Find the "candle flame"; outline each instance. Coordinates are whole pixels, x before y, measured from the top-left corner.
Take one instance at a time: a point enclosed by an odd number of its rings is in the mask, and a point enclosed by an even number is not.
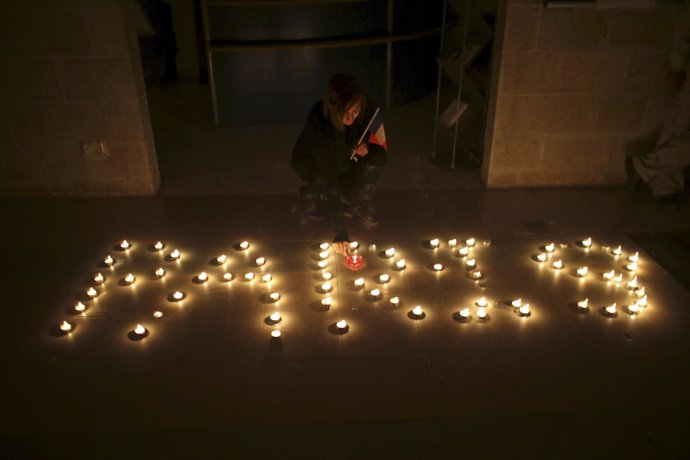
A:
[[[513,307],[518,308],[521,306],[522,306],[522,302],[521,298],[514,299],[511,303]]]
[[[275,312],[270,315],[271,322],[272,321],[277,322],[281,320],[282,319],[280,314],[279,312]]]
[[[399,303],[399,299],[396,295],[396,297],[392,297],[390,300],[390,303],[394,305],[398,305]]]
[[[470,239],[466,239],[465,242],[466,246],[471,247],[473,247],[476,243],[476,239],[474,238],[468,238]]]
[[[143,335],[146,331],[146,329],[141,324],[137,324],[134,330],[134,332],[138,335]]]
[[[341,329],[345,329],[347,327],[347,323],[345,320],[341,320],[336,323],[337,328]]]
[[[430,246],[434,247],[438,247],[440,243],[439,239],[438,238],[434,238],[429,241]]]
[[[585,298],[584,300],[577,302],[578,307],[583,309],[587,309],[588,307],[588,298]]]
[[[588,268],[587,266],[583,266],[583,267],[577,269],[577,274],[581,277],[582,277],[586,276],[588,272]]]
[[[418,305],[419,306],[415,306],[412,310],[412,313],[416,316],[421,316],[423,313],[423,311],[422,307]]]
[[[69,322],[65,321],[63,321],[59,326],[62,331],[67,332],[71,331],[72,327],[72,326]]]

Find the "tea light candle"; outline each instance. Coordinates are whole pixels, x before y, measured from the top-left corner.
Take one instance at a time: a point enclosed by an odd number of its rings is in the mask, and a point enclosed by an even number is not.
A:
[[[545,246],[545,251],[548,253],[553,253],[555,250],[555,245],[554,243],[550,243],[546,245]]]
[[[331,272],[330,272],[327,271],[322,274],[322,278],[325,280],[330,280],[333,276]]]
[[[400,299],[399,301],[399,297],[395,296],[397,297],[394,297],[390,298],[389,302],[393,305],[395,306],[399,305]]]
[[[465,242],[466,246],[471,247],[473,247],[476,243],[476,239],[474,238],[468,238],[470,239],[466,239]]]
[[[129,285],[133,284],[135,281],[135,277],[133,274],[129,273],[129,275],[128,273],[124,279],[124,282]]]
[[[617,284],[620,284],[618,283],[622,282],[622,274],[619,274],[613,278],[613,282]]]
[[[239,245],[239,247],[243,250],[244,250],[248,249],[250,245],[248,241],[242,241]]]
[[[163,312],[156,310],[158,311],[154,311],[153,316],[158,319],[162,317],[163,316]]]
[[[617,312],[617,308],[616,303],[614,303],[610,305],[606,307],[605,306],[605,310],[608,315],[615,315]]]
[[[406,268],[406,263],[405,259],[401,259],[396,262],[396,267],[400,270],[402,270]]]
[[[267,273],[262,276],[262,281],[266,283],[270,282],[272,279],[272,275]]]
[[[344,330],[348,328],[348,325],[346,321],[345,320],[341,320],[336,323],[336,327],[340,330]]]
[[[585,266],[578,268],[576,271],[578,276],[580,277],[584,277],[586,276],[588,272],[588,267],[586,266]]]
[[[328,261],[326,260],[322,260],[317,263],[317,266],[322,269],[328,266]]]
[[[387,274],[381,274],[378,278],[381,283],[388,283],[390,279],[390,276]]]
[[[560,259],[553,262],[552,265],[554,269],[562,269],[564,265],[562,261]]]
[[[358,249],[359,245],[360,244],[356,241],[352,241],[354,242],[350,242],[350,248],[354,250]]]
[[[329,292],[332,290],[332,286],[330,282],[326,282],[321,285],[321,290],[325,292]]]
[[[637,303],[634,303],[627,306],[627,309],[630,314],[633,315],[637,314],[639,311],[639,307]]]
[[[468,259],[465,264],[468,268],[472,268],[476,267],[476,260],[474,259]]]
[[[639,254],[640,253],[636,252],[634,254],[628,257],[628,260],[631,262],[638,262],[639,258]]]
[[[590,248],[592,244],[592,240],[591,237],[589,237],[585,239],[581,242],[584,248]]]
[[[387,249],[384,252],[385,256],[389,258],[393,257],[395,253],[395,249],[392,247]]]
[[[380,296],[381,292],[379,289],[372,289],[369,293],[372,297],[376,297]]]
[[[260,257],[256,258],[255,262],[257,266],[261,266],[265,264],[266,260],[265,257]]]
[[[324,306],[329,307],[332,305],[332,297],[329,296],[321,300],[321,304]]]
[[[487,315],[486,311],[484,307],[480,307],[477,312],[477,317],[481,319],[485,319]]]
[[[321,253],[320,251],[319,257],[322,259],[327,259],[329,256],[329,251],[322,251]]]
[[[222,254],[216,258],[216,262],[219,264],[225,264],[227,260],[227,256],[224,254]]]
[[[282,320],[281,316],[279,312],[273,312],[269,317],[271,321],[275,322],[279,322]]]
[[[185,296],[183,292],[179,291],[175,291],[172,295],[173,299],[177,301],[182,300],[184,297]]]
[[[638,283],[636,275],[634,278],[627,283],[627,287],[630,289],[635,289],[638,287]]]
[[[72,330],[72,326],[69,322],[65,321],[63,321],[59,326],[60,330],[61,330],[64,332],[69,332]]]
[[[518,308],[522,306],[522,302],[521,298],[520,298],[513,300],[511,303],[513,307]]]
[[[101,273],[97,273],[94,277],[94,281],[99,285],[104,283],[104,278],[102,274]]]
[[[364,282],[365,283],[363,278],[357,278],[354,282],[355,286],[361,287],[364,286]]]
[[[325,242],[321,243],[320,246],[319,246],[321,250],[327,250],[329,247],[330,246],[329,243]]]
[[[640,288],[635,291],[635,292],[638,297],[642,297],[646,295],[645,288],[643,287]]]
[[[448,242],[449,247],[455,247],[457,244],[457,239],[453,238],[454,239],[449,239]]]
[[[460,317],[464,319],[468,319],[470,316],[470,309],[466,307],[466,308],[461,309],[459,312]]]
[[[608,280],[610,281],[611,280],[614,278],[615,274],[614,270],[611,270],[611,271],[603,273],[603,277]]]
[[[232,273],[228,272],[226,272],[225,274],[224,272],[223,279],[226,281],[232,281],[234,277]]]
[[[416,317],[421,317],[423,314],[424,313],[422,308],[419,304],[412,309],[412,314]]]
[[[487,299],[484,297],[482,297],[476,301],[476,305],[479,307],[486,307],[488,304]]]
[[[478,280],[482,278],[483,276],[482,272],[477,270],[478,271],[473,272],[472,275],[473,279]]]
[[[458,254],[463,257],[468,255],[469,253],[469,248],[467,247],[463,247],[458,250]]]
[[[250,281],[254,279],[254,273],[250,272],[249,272],[244,275],[245,280]]]
[[[86,308],[86,306],[81,302],[77,302],[74,307],[74,310],[80,313],[84,312]]]
[[[280,294],[277,292],[271,292],[269,295],[269,296],[272,301],[276,301],[280,299]]]
[[[444,266],[442,264],[438,263],[437,263],[433,265],[433,269],[436,271],[440,271],[443,270]]]
[[[93,298],[97,296],[98,292],[92,287],[90,287],[86,292],[86,293],[88,297]]]
[[[164,244],[160,241],[157,242],[153,245],[155,246],[153,246],[156,251],[159,251],[163,249],[164,248]]]
[[[130,249],[131,245],[127,240],[123,240],[120,244],[120,248],[124,250]]]
[[[584,298],[586,299],[577,302],[577,304],[578,308],[583,309],[583,310],[588,309],[588,298]]]
[[[617,257],[621,255],[622,253],[622,249],[620,245],[615,248],[611,250],[611,253]]]
[[[134,330],[134,333],[140,336],[144,335],[146,332],[146,330],[144,326],[140,324],[137,324]]]
[[[177,248],[170,253],[170,258],[174,260],[178,260],[180,257],[180,252]]]
[[[631,262],[626,265],[626,269],[629,271],[633,272],[637,270],[638,266],[636,262]]]
[[[157,278],[161,278],[165,276],[165,270],[161,267],[162,268],[159,268],[155,271],[155,275]]]
[[[429,241],[429,245],[433,248],[437,248],[439,246],[440,242],[438,238],[434,238]]]
[[[638,306],[643,307],[643,308],[647,306],[648,301],[648,297],[649,296],[645,295],[641,297],[636,301],[636,302]]]
[[[208,276],[206,272],[203,271],[197,275],[197,280],[201,282],[205,282],[208,280]]]
[[[113,258],[109,255],[103,260],[104,264],[108,266],[112,266],[115,262]]]
[[[281,336],[281,331],[279,330],[275,330],[271,331],[271,337],[274,338],[280,338]]]
[[[520,306],[518,310],[520,315],[523,316],[529,316],[531,313],[530,309],[529,304],[525,304],[521,306]]]
[[[541,253],[536,256],[536,257],[538,261],[543,263],[544,262],[547,260],[547,256],[545,254]]]

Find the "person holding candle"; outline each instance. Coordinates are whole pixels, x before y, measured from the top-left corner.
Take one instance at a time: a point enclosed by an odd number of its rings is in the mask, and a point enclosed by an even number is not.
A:
[[[343,217],[353,218],[370,228],[379,224],[372,215],[369,203],[370,193],[386,163],[386,144],[373,136],[360,142],[373,114],[366,103],[366,97],[359,81],[352,75],[339,73],[332,76],[329,82],[323,99],[316,103],[309,113],[303,130],[294,147],[291,159],[291,168],[306,183],[298,190],[305,215],[312,220],[321,220],[329,218],[334,228],[333,248],[337,253],[346,256],[350,254],[349,238]]]
[[[673,94],[673,99],[666,112],[659,136],[652,150],[641,155],[625,157],[625,168],[629,186],[636,192],[643,182],[649,185],[652,195],[662,204],[677,205],[685,186],[684,179],[684,169],[690,167],[690,85],[686,82],[688,66],[690,62],[690,0],[684,0],[676,19],[670,57],[670,69],[667,75],[667,82]]]

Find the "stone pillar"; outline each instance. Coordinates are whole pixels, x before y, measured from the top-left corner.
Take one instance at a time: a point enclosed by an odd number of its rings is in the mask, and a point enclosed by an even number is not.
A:
[[[659,1],[656,7],[643,9],[605,9],[592,7],[564,8],[545,8],[543,0],[500,0],[489,103],[482,176],[488,187],[620,184],[625,182],[624,157],[642,149],[660,122],[669,94],[665,84],[674,15],[679,6],[677,2]]]
[[[0,156],[0,194],[17,196],[96,196],[153,195],[159,190],[160,181],[134,24],[134,3],[127,0],[34,0],[25,2],[10,2],[0,7]]]

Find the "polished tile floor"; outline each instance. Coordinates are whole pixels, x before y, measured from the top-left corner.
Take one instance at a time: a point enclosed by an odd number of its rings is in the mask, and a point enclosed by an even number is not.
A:
[[[472,185],[466,172],[453,188],[384,187],[373,198],[382,225],[369,231],[353,223],[349,229],[368,265],[358,272],[349,271],[331,251],[325,268],[318,267],[320,244],[331,237],[329,225],[304,221],[289,182],[267,194],[204,189],[214,174],[189,169],[189,176],[207,178],[185,182],[183,167],[161,197],[90,200],[2,200],[3,333],[0,354],[2,403],[0,458],[392,458],[578,458],[683,459],[690,455],[687,440],[690,430],[690,292],[680,269],[690,261],[687,247],[669,255],[648,242],[656,236],[690,233],[690,207],[687,200],[677,210],[662,209],[647,197],[634,198],[623,188],[487,190]],[[644,287],[648,306],[634,317],[626,311]],[[332,272],[332,306],[324,308],[323,272]],[[530,306],[530,315],[522,318],[511,304],[518,299]],[[471,236],[477,241],[466,257],[457,253]],[[487,320],[479,320],[477,302],[485,297]],[[634,253],[640,258],[636,272],[625,268]],[[138,323],[147,329],[144,339],[131,334]],[[56,328],[65,320],[74,326],[66,335]],[[165,259],[176,247],[182,253],[178,262]],[[177,289],[186,294],[180,303],[168,299]],[[160,253],[148,247],[160,239],[166,246]],[[603,309],[615,303],[617,315],[608,318]],[[134,244],[128,251],[117,250],[123,238]],[[586,252],[579,242],[591,236],[593,247]],[[472,319],[463,322],[457,314],[467,307]],[[350,325],[343,334],[334,325],[342,319]],[[108,268],[101,263],[108,254],[118,263]],[[617,283],[603,277],[611,270],[622,279]],[[409,313],[418,304],[424,310],[421,319]],[[100,293],[94,300],[85,295],[91,285]],[[87,307],[82,315],[72,309],[79,300]],[[203,270],[210,277],[205,284],[194,280]],[[403,271],[392,265],[402,257],[407,263]],[[129,272],[137,277],[131,286],[123,282]],[[280,311],[282,320],[274,325],[269,316]],[[583,265],[589,268],[584,279],[575,275]],[[94,274],[104,274],[105,284],[96,285]],[[251,243],[246,251],[236,247],[244,239]],[[383,252],[392,246],[397,253],[390,259]],[[258,277],[248,282],[243,276],[251,270]],[[162,279],[154,275],[160,266],[167,271]],[[466,268],[469,258],[476,260],[476,270]],[[428,247],[432,238],[440,239],[437,249]],[[224,265],[214,261],[221,254],[228,256]],[[576,306],[587,297],[587,312]],[[637,275],[637,291],[627,284]],[[554,242],[554,254],[544,252]],[[389,274],[388,284],[377,277]],[[621,245],[620,257],[611,252]]]

